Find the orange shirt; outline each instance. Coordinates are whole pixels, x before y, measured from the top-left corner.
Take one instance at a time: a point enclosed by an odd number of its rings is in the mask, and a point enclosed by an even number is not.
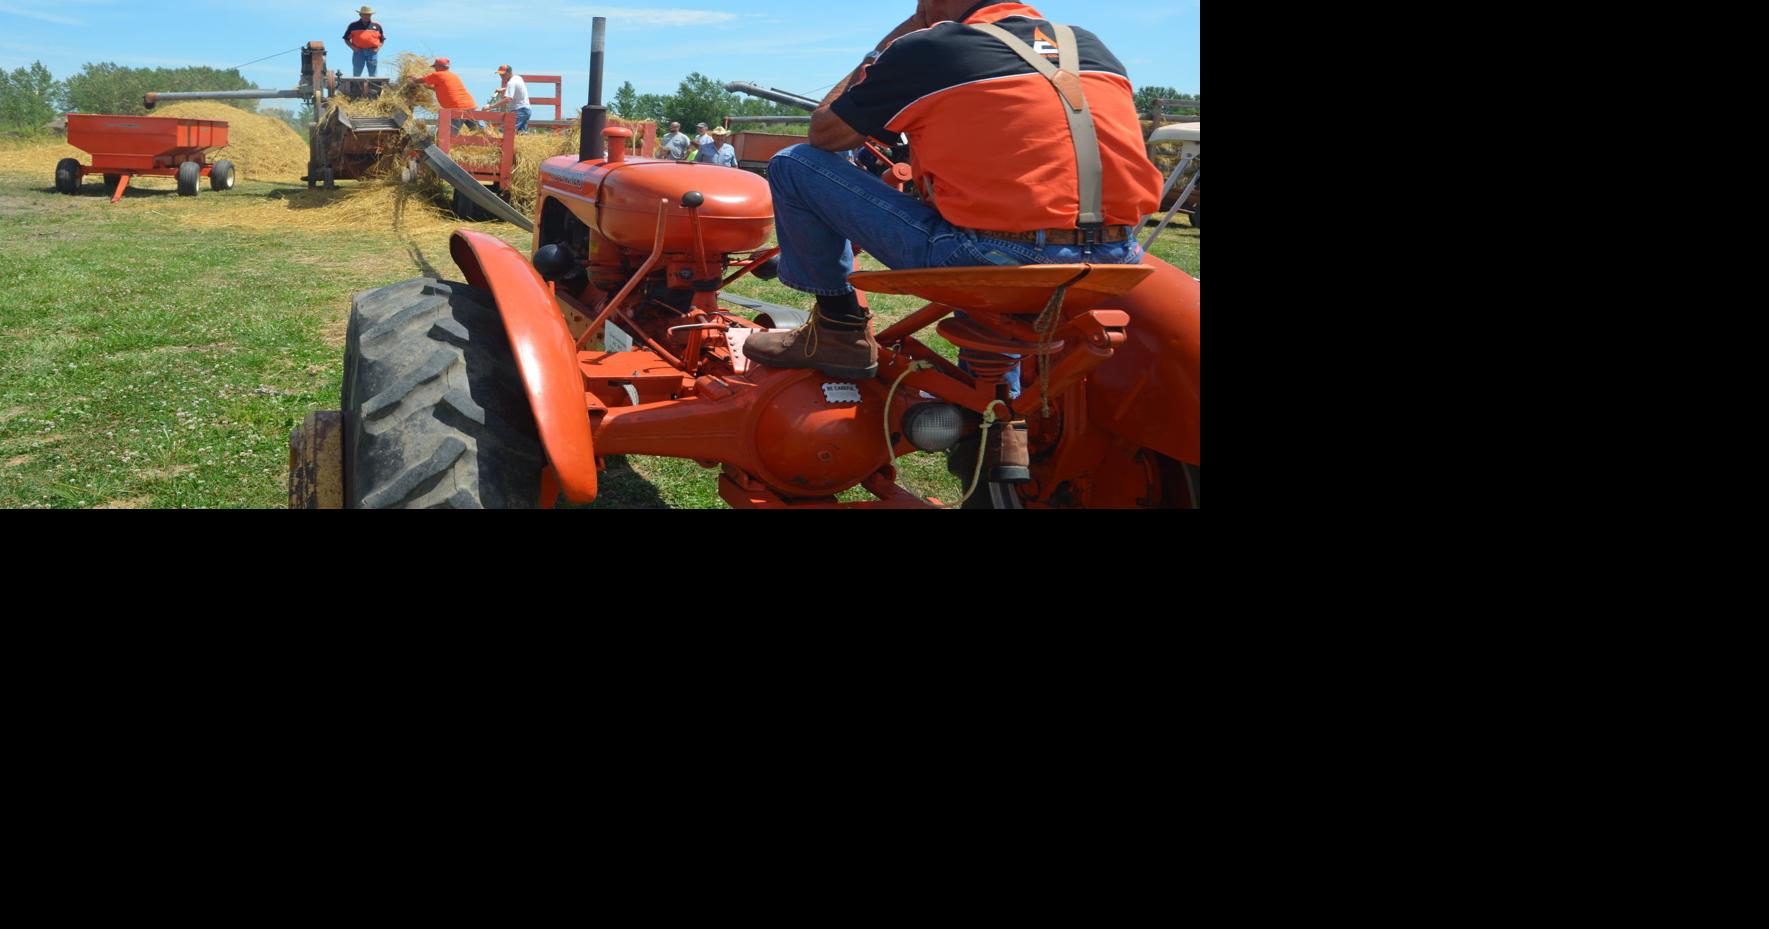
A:
[[[906,132],[917,175],[935,208],[950,222],[969,228],[1013,232],[1075,227],[1080,207],[1075,152],[1063,105],[1049,81],[999,40],[949,20],[898,39],[865,69],[865,76],[832,105],[833,112],[855,130],[885,141]],[[1162,178],[1145,151],[1127,70],[1092,32],[1076,27],[1080,77],[1094,119],[1102,163],[1102,204],[1107,225],[1133,225],[1156,209]],[[979,5],[964,22],[998,24],[1054,61],[1058,53],[1048,21],[1030,6],[1007,2]]]
[[[450,71],[436,71],[419,79],[433,89],[441,107],[473,110],[478,108],[475,98],[468,92],[459,76]]]

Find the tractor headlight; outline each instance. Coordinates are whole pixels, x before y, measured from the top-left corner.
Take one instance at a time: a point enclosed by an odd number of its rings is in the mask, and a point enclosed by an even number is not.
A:
[[[946,450],[954,446],[963,435],[966,425],[964,411],[956,405],[945,403],[922,403],[911,407],[906,411],[902,422],[904,435],[913,446],[924,451],[937,452]]]

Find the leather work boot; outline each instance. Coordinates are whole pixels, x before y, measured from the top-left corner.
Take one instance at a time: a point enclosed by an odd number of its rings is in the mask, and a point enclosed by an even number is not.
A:
[[[1031,480],[1029,469],[1029,448],[1027,424],[1021,421],[1013,424],[1001,423],[991,428],[980,480],[999,483],[1025,483]],[[976,471],[976,457],[979,445],[979,435],[973,432],[950,450],[946,470],[968,487]]]
[[[751,336],[744,345],[744,354],[753,362],[780,368],[811,368],[832,376],[855,379],[871,379],[877,375],[879,347],[871,332],[870,315],[859,321],[835,320],[818,311],[800,328],[786,333],[762,333]]]
[[[990,430],[989,447],[984,459],[984,476],[990,481],[1000,483],[1025,483],[1031,480],[1029,468],[1029,437],[1028,426],[1024,421],[1010,424],[1001,423]]]

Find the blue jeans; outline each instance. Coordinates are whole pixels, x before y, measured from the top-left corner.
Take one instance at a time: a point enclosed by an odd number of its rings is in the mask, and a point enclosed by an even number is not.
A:
[[[531,118],[532,114],[531,108],[525,107],[515,109],[516,119],[516,131],[521,132],[525,131]]]
[[[934,207],[886,185],[840,155],[800,143],[777,154],[768,166],[780,248],[779,281],[787,287],[814,295],[840,295],[853,291],[846,278],[854,271],[850,241],[893,270],[915,268],[1073,263],[1134,264],[1142,261],[1142,250],[1134,240],[1093,246],[1090,253],[1078,245],[1041,245],[978,237],[947,222]],[[1012,398],[1020,395],[1020,374],[1017,368],[1006,377]]]
[[[378,50],[369,50],[355,49],[353,56],[354,77],[362,77],[366,66],[369,77],[377,76]]]

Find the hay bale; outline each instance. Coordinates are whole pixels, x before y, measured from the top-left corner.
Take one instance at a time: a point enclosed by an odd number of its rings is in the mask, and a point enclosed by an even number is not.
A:
[[[229,125],[229,146],[209,154],[210,162],[224,159],[233,162],[240,180],[275,181],[297,181],[306,174],[309,152],[307,142],[286,123],[274,117],[251,113],[216,101],[188,101],[157,108],[153,116],[226,121]]]

